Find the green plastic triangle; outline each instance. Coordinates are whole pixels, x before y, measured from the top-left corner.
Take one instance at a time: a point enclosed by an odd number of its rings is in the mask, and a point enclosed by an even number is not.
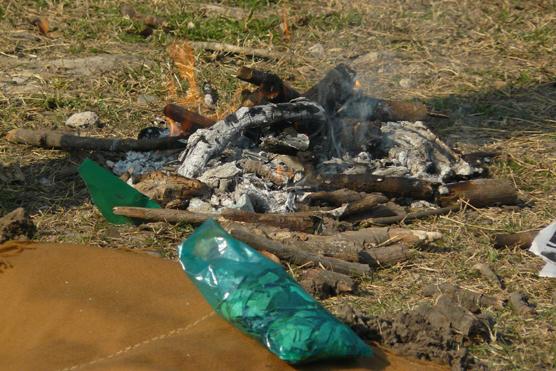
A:
[[[160,205],[135,189],[95,162],[89,159],[85,159],[79,168],[79,174],[86,184],[93,202],[108,222],[115,224],[127,224],[134,223],[133,219],[123,216],[115,215],[112,210],[117,206],[145,207],[146,208],[160,208]]]

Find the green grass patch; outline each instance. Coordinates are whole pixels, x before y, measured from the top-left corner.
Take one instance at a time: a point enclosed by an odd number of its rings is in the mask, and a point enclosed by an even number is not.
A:
[[[328,14],[320,15],[309,16],[307,23],[308,25],[323,31],[337,31],[348,27],[361,26],[363,23],[363,16],[359,12],[353,11],[348,11],[346,12],[333,12]]]
[[[177,14],[172,16],[168,19],[168,23],[177,37],[184,38],[195,41],[214,41],[236,43],[239,41],[256,40],[267,41],[271,38],[278,40],[280,20],[278,16],[273,16],[260,19],[252,19],[245,21],[240,21],[223,17],[205,18],[195,13],[186,12]],[[191,28],[188,26],[191,22],[195,26]]]

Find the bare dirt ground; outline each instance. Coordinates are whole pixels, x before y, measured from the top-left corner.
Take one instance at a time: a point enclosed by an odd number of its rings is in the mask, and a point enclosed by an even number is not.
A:
[[[450,144],[461,151],[484,150],[501,152],[489,169],[491,176],[512,179],[529,206],[520,210],[497,208],[470,210],[415,223],[421,229],[443,232],[444,239],[409,262],[376,272],[362,283],[359,294],[326,300],[328,307],[347,302],[368,313],[377,315],[410,309],[424,299],[420,290],[428,284],[449,282],[506,300],[510,291],[524,291],[536,305],[537,315],[530,317],[515,315],[508,307],[491,313],[495,318],[491,342],[471,347],[471,354],[492,369],[542,369],[556,367],[556,311],[554,304],[556,281],[537,277],[542,261],[523,250],[495,250],[489,240],[493,233],[527,230],[545,226],[556,218],[556,7],[555,1],[326,1],[225,1],[219,4],[221,11],[203,9],[202,2],[160,1],[138,1],[131,3],[139,12],[164,18],[168,29],[157,28],[148,39],[137,34],[143,30],[142,23],[120,15],[120,2],[112,0],[51,0],[21,1],[1,0],[0,13],[0,137],[13,128],[62,128],[71,113],[90,110],[98,113],[104,126],[81,130],[82,134],[103,137],[134,137],[156,117],[171,97],[167,82],[173,80],[183,96],[189,88],[179,80],[165,48],[175,40],[217,41],[250,47],[270,48],[283,54],[283,59],[271,61],[196,50],[197,81],[210,81],[220,93],[220,113],[232,108],[241,85],[233,76],[240,65],[272,70],[302,90],[318,80],[327,69],[341,62],[349,63],[358,71],[363,88],[376,97],[419,100],[446,117],[430,119],[426,124]],[[141,229],[108,225],[92,205],[85,187],[74,169],[89,154],[51,151],[11,144],[0,138],[0,215],[22,205],[30,212],[38,230],[36,238],[41,240],[154,249],[173,258],[176,244],[190,233],[190,226],[148,225]],[[478,262],[487,262],[505,281],[505,290],[486,280],[471,269]],[[48,17],[49,31],[45,37],[29,21],[38,16]],[[286,18],[292,38],[284,41],[281,26]]]

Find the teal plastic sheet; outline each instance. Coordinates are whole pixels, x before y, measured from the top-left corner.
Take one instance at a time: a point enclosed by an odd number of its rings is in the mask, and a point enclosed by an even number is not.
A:
[[[112,210],[117,206],[145,207],[146,208],[160,208],[160,205],[135,189],[95,162],[89,159],[85,159],[79,167],[79,174],[86,184],[93,202],[97,207],[101,213],[110,223],[119,224],[133,223],[133,220],[124,216],[115,215]]]
[[[178,248],[179,259],[186,273],[217,313],[232,324],[249,335],[254,337],[281,359],[293,364],[325,359],[344,358],[372,355],[371,348],[365,343],[347,326],[334,317],[298,285],[280,265],[271,261],[246,244],[233,238],[215,220],[207,220],[186,240]]]

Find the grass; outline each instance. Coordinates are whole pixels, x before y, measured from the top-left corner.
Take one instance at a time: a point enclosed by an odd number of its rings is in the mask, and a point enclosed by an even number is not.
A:
[[[280,61],[267,61],[196,50],[197,80],[208,81],[218,89],[223,111],[243,86],[233,76],[239,65],[245,65],[275,71],[301,90],[318,80],[326,69],[340,62],[356,63],[362,85],[370,94],[389,99],[419,99],[449,118],[428,120],[427,124],[460,151],[493,150],[501,154],[490,167],[490,176],[511,179],[530,206],[519,211],[494,208],[457,213],[416,223],[411,227],[444,232],[444,239],[434,248],[419,252],[413,261],[378,271],[361,284],[363,294],[342,296],[326,302],[327,306],[347,301],[366,311],[383,314],[411,308],[421,301],[420,288],[435,282],[451,282],[504,299],[514,290],[525,291],[537,305],[538,316],[529,319],[518,316],[507,309],[493,313],[497,319],[494,331],[510,340],[473,346],[472,354],[494,369],[528,369],[556,367],[554,326],[556,315],[552,301],[555,283],[535,276],[541,265],[540,260],[521,250],[494,250],[490,243],[491,234],[539,228],[556,219],[556,65],[556,4],[552,1],[404,1],[400,0],[307,2],[249,0],[224,2],[224,6],[240,6],[250,17],[239,20],[199,11],[200,3],[135,1],[137,11],[165,18],[169,31],[157,30],[147,39],[136,34],[143,29],[142,23],[121,17],[119,1],[101,0],[82,2],[51,0],[0,3],[0,52],[0,84],[9,79],[5,74],[31,72],[35,88],[23,95],[0,93],[0,136],[15,127],[60,127],[73,111],[95,110],[105,126],[83,130],[84,135],[133,137],[159,114],[167,98],[167,81],[175,71],[165,49],[175,39],[205,40],[288,51]],[[10,172],[19,167],[25,176],[25,183],[0,184],[0,214],[22,205],[30,211],[39,229],[37,239],[156,249],[165,257],[174,258],[176,244],[191,232],[190,226],[151,225],[146,229],[108,226],[91,204],[84,185],[77,176],[63,174],[91,153],[66,153],[12,145],[0,139],[0,163]],[[44,60],[90,56],[106,53],[137,54],[152,62],[148,67],[111,71],[101,75],[79,76],[56,73],[36,79],[45,73],[36,68]],[[506,281],[507,290],[498,289],[470,269],[477,262],[487,262]],[[39,15],[50,18],[50,38],[40,37],[26,19]],[[287,9],[292,41],[282,41],[279,16]],[[161,104],[143,106],[136,100],[141,94],[157,97]],[[325,58],[315,58],[307,50],[316,43],[324,45]],[[15,67],[18,46],[31,67]],[[358,58],[370,52],[378,53],[374,62],[357,64]],[[404,88],[398,82],[409,78],[412,84]]]

